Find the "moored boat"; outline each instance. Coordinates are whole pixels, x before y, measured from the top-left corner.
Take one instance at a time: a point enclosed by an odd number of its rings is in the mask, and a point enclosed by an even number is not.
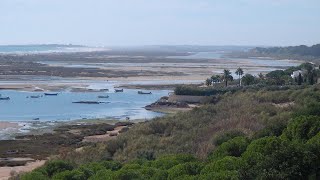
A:
[[[108,94],[107,96],[101,96],[103,95],[97,97],[100,98],[109,98]]]
[[[115,89],[115,92],[124,92],[124,90],[122,89]]]
[[[109,102],[104,102],[94,101],[75,101],[77,102],[73,102],[71,103],[80,104],[103,104],[106,103],[105,104]]]
[[[44,93],[45,96],[57,96],[59,94],[57,93]]]
[[[38,95],[32,95],[34,96],[30,96],[30,98],[40,98],[42,96]]]
[[[10,100],[10,97],[0,97],[0,100]]]
[[[152,92],[148,92],[138,91],[138,94],[152,94]]]

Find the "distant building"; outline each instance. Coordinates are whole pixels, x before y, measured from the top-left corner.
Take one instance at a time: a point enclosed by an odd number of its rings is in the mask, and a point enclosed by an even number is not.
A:
[[[301,70],[297,70],[299,71],[294,71],[291,76],[293,79],[296,78],[298,78],[299,74],[303,75],[305,73]]]

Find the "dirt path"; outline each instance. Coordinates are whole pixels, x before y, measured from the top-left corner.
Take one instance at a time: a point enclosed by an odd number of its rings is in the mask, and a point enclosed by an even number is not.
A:
[[[95,142],[93,143],[100,142],[104,142],[108,141],[117,137],[118,134],[119,136],[119,131],[120,131],[124,128],[128,126],[119,126],[117,127],[112,131],[107,131],[107,133],[103,135],[99,135],[89,136],[84,137],[83,142]]]
[[[6,180],[10,178],[13,172],[15,174],[25,172],[29,172],[35,169],[44,165],[46,161],[44,160],[40,160],[42,161],[37,161],[28,163],[24,166],[8,167],[0,167],[0,180]]]

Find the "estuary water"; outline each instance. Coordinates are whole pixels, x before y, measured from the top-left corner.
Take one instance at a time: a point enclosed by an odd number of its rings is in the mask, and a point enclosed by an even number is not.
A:
[[[56,96],[45,96],[43,92],[29,92],[5,90],[0,92],[2,97],[10,97],[10,100],[0,100],[0,121],[32,121],[36,120],[41,121],[64,121],[84,119],[104,118],[117,119],[124,119],[128,117],[131,119],[148,119],[162,115],[162,114],[145,110],[144,106],[152,103],[159,99],[160,97],[168,95],[169,91],[165,90],[153,90],[151,95],[139,95],[136,90],[125,89],[123,93],[107,92],[61,92]],[[100,104],[78,104],[72,103],[78,101],[92,101],[105,102]],[[109,98],[98,98],[98,96],[109,96]],[[29,96],[41,96],[38,98],[32,98]]]

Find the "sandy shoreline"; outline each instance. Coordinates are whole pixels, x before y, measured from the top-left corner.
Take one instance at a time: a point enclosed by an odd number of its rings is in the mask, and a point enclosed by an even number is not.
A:
[[[17,129],[21,127],[22,126],[18,124],[20,123],[12,122],[4,121],[6,122],[0,121],[0,130],[8,129],[9,128],[13,128]]]
[[[27,163],[25,166],[6,167],[0,167],[0,180],[6,180],[10,178],[12,174],[16,174],[20,173],[29,172],[35,169],[44,165],[46,161],[44,160],[38,160],[36,161]]]

